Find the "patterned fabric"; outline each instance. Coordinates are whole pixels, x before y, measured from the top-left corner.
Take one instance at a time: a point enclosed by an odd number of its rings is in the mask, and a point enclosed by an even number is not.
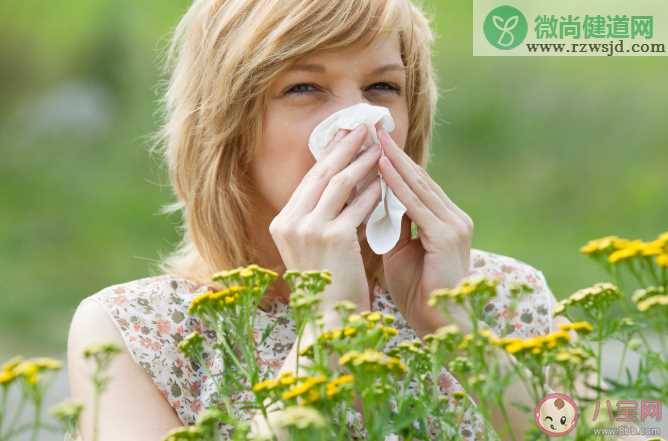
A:
[[[215,383],[200,366],[189,360],[177,350],[177,344],[191,332],[197,330],[205,337],[205,358],[210,372],[220,372],[219,360],[211,346],[215,338],[215,332],[204,328],[200,320],[186,313],[191,300],[208,289],[206,285],[198,286],[188,280],[167,275],[160,275],[140,279],[107,287],[86,298],[81,302],[95,301],[104,307],[117,327],[132,357],[149,375],[161,393],[173,408],[184,425],[194,425],[198,413],[217,400]],[[500,337],[506,336],[526,338],[549,333],[552,327],[551,314],[554,298],[541,271],[514,258],[476,249],[471,249],[471,276],[482,275],[501,279],[497,289],[498,295],[487,303],[480,324]],[[256,341],[260,341],[263,331],[269,326],[274,326],[267,338],[257,347],[261,374],[266,375],[278,372],[296,339],[295,326],[289,315],[289,306],[275,299],[266,310],[258,309],[256,320]],[[379,286],[375,286],[372,309],[394,315],[397,319],[393,325],[400,331],[388,345],[388,349],[401,341],[414,339],[418,336],[408,325],[394,304],[389,293]],[[473,411],[464,416],[460,430],[463,439],[482,439],[481,421],[477,413]],[[510,301],[509,287],[522,281],[536,290],[522,299],[513,307]],[[444,394],[464,389],[444,367],[440,375],[440,388]],[[249,399],[250,391],[231,398],[233,403]]]

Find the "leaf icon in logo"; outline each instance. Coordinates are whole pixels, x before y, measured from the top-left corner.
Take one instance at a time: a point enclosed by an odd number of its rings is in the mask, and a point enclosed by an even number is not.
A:
[[[515,38],[511,31],[516,28],[519,22],[519,16],[517,15],[512,16],[505,20],[500,16],[494,15],[492,19],[494,25],[501,33],[498,39],[497,44],[506,47],[511,46],[514,42]],[[507,42],[503,41],[507,34],[511,39]]]

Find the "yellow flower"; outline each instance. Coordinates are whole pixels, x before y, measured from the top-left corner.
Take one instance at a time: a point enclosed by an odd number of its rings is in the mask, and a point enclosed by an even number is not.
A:
[[[664,268],[668,268],[668,253],[664,254],[661,254],[656,256],[656,261],[657,265]]]
[[[288,371],[282,373],[276,378],[272,379],[268,379],[255,384],[252,389],[255,392],[270,391],[279,387],[280,386],[289,386],[295,383],[297,379],[292,372]]]
[[[326,395],[330,398],[338,393],[344,385],[352,384],[354,380],[353,375],[347,374],[346,375],[342,375],[330,381],[326,386]]]
[[[64,423],[71,421],[78,421],[78,419],[83,410],[84,405],[81,401],[72,399],[67,399],[53,406],[49,409],[48,413],[56,418],[60,421]]]
[[[304,430],[310,428],[319,429],[325,427],[327,424],[326,420],[322,415],[322,414],[312,407],[298,406],[290,406],[277,413],[276,422],[279,427],[293,427]]]
[[[99,343],[89,345],[85,348],[83,352],[84,358],[88,358],[95,357],[99,355],[106,355],[106,356],[121,353],[121,347],[114,343]]]
[[[249,279],[256,276],[264,283],[273,280],[278,277],[277,273],[268,269],[260,267],[256,264],[251,264],[245,267],[238,267],[233,269],[220,271],[212,275],[211,279],[214,281],[223,282],[239,282],[243,279]]]
[[[608,236],[601,238],[592,240],[580,248],[580,252],[584,254],[589,255],[594,254],[600,252],[608,251],[615,248],[615,242],[619,243],[620,238],[616,236]]]
[[[619,249],[608,256],[608,261],[611,263],[615,263],[635,256],[640,254],[647,245],[646,243],[640,240],[634,240],[627,243],[620,249]]]
[[[34,385],[38,383],[39,379],[39,374],[40,370],[37,364],[29,360],[20,363],[14,370],[14,374],[23,376],[28,384]]]
[[[275,388],[279,385],[279,381],[275,379],[269,379],[256,383],[253,387],[253,391],[256,392],[260,392],[266,390],[271,390]]]
[[[644,248],[640,251],[643,256],[650,256],[659,255],[664,252],[664,242],[659,240],[655,240],[646,244]]]
[[[320,384],[326,381],[326,377],[322,374],[314,377],[304,377],[302,383],[292,387],[292,388],[284,392],[281,396],[283,400],[288,400],[302,395],[309,391],[313,386]]]
[[[350,336],[354,335],[357,331],[355,328],[349,327],[345,327],[343,330],[343,334],[346,336]]]
[[[357,309],[357,305],[356,304],[352,302],[347,300],[342,300],[344,301],[339,301],[335,306],[335,310],[336,310],[341,314],[349,313],[356,310]]]
[[[587,333],[592,332],[593,328],[591,324],[585,321],[578,322],[563,324],[559,324],[559,328],[563,331],[568,331],[573,330],[577,332]]]
[[[639,302],[637,305],[638,310],[642,312],[646,311],[651,308],[657,308],[659,306],[668,306],[668,295],[656,295],[658,296],[653,296]]]
[[[14,372],[10,371],[0,371],[0,385],[4,385],[9,384],[16,378],[16,374]]]
[[[589,356],[583,349],[575,347],[577,348],[564,348],[559,351],[555,356],[555,361],[564,363],[580,365],[585,363],[588,360]]]
[[[13,371],[14,368],[22,361],[23,361],[23,357],[21,356],[15,356],[12,358],[4,363],[0,369],[4,371]]]
[[[553,311],[553,315],[559,315],[572,306],[581,306],[587,309],[597,306],[601,306],[606,305],[613,300],[620,298],[622,294],[615,285],[607,282],[601,282],[589,287],[578,290],[569,297],[563,300],[556,305]]]
[[[442,301],[450,301],[462,302],[474,295],[478,294],[487,297],[493,297],[496,293],[496,287],[500,281],[499,279],[491,279],[484,276],[477,276],[470,278],[465,278],[455,287],[451,289],[439,289],[432,291],[428,304],[431,306],[435,306]]]
[[[390,350],[390,355],[395,356],[399,354],[403,351],[410,352],[417,354],[426,354],[422,348],[422,342],[418,339],[415,340],[399,342],[395,347]]]
[[[294,384],[297,380],[297,379],[292,372],[282,372],[278,380],[281,385],[290,385]]]
[[[526,339],[505,338],[500,340],[503,345],[505,345],[505,350],[512,354],[523,352],[526,350],[530,350],[532,354],[541,354],[544,348],[552,349],[559,345],[561,341],[566,342],[570,341],[571,338],[567,331],[560,330],[549,334]]]
[[[465,396],[466,395],[464,391],[458,390],[460,391],[457,391],[453,392],[453,398],[457,399],[455,400],[463,399]]]
[[[348,318],[347,322],[352,323],[363,320],[360,314],[351,314]]]
[[[344,366],[350,366],[357,367],[362,365],[374,368],[383,367],[394,373],[404,373],[407,369],[406,365],[399,359],[377,351],[372,349],[368,349],[361,352],[352,350],[342,355],[339,359],[339,365]]]
[[[383,333],[384,334],[389,337],[396,336],[398,333],[397,329],[392,327],[386,326],[382,326],[381,329]]]
[[[631,298],[633,302],[637,304],[639,302],[645,299],[655,295],[661,295],[666,293],[665,287],[661,286],[651,286],[646,288],[640,288],[635,290]]]

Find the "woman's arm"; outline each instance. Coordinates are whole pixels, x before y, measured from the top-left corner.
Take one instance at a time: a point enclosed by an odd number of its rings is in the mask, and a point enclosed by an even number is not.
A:
[[[82,401],[85,407],[81,417],[80,441],[91,441],[93,437],[93,421],[94,389],[90,378],[94,368],[93,362],[84,359],[82,354],[86,346],[95,343],[116,343],[123,351],[115,356],[107,372],[111,379],[100,399],[98,441],[129,441],[133,440],[160,441],[170,429],[183,425],[173,409],[159,391],[148,374],[132,359],[119,332],[102,306],[94,301],[81,302],[71,322],[68,339],[68,373],[72,398]]]

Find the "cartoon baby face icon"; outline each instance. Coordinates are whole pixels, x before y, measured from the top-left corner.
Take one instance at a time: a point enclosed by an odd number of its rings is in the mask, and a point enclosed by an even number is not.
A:
[[[541,431],[550,436],[563,436],[569,433],[575,427],[578,416],[578,411],[575,402],[567,395],[559,393],[551,393],[546,396],[536,405],[535,412],[535,416],[536,422]]]

